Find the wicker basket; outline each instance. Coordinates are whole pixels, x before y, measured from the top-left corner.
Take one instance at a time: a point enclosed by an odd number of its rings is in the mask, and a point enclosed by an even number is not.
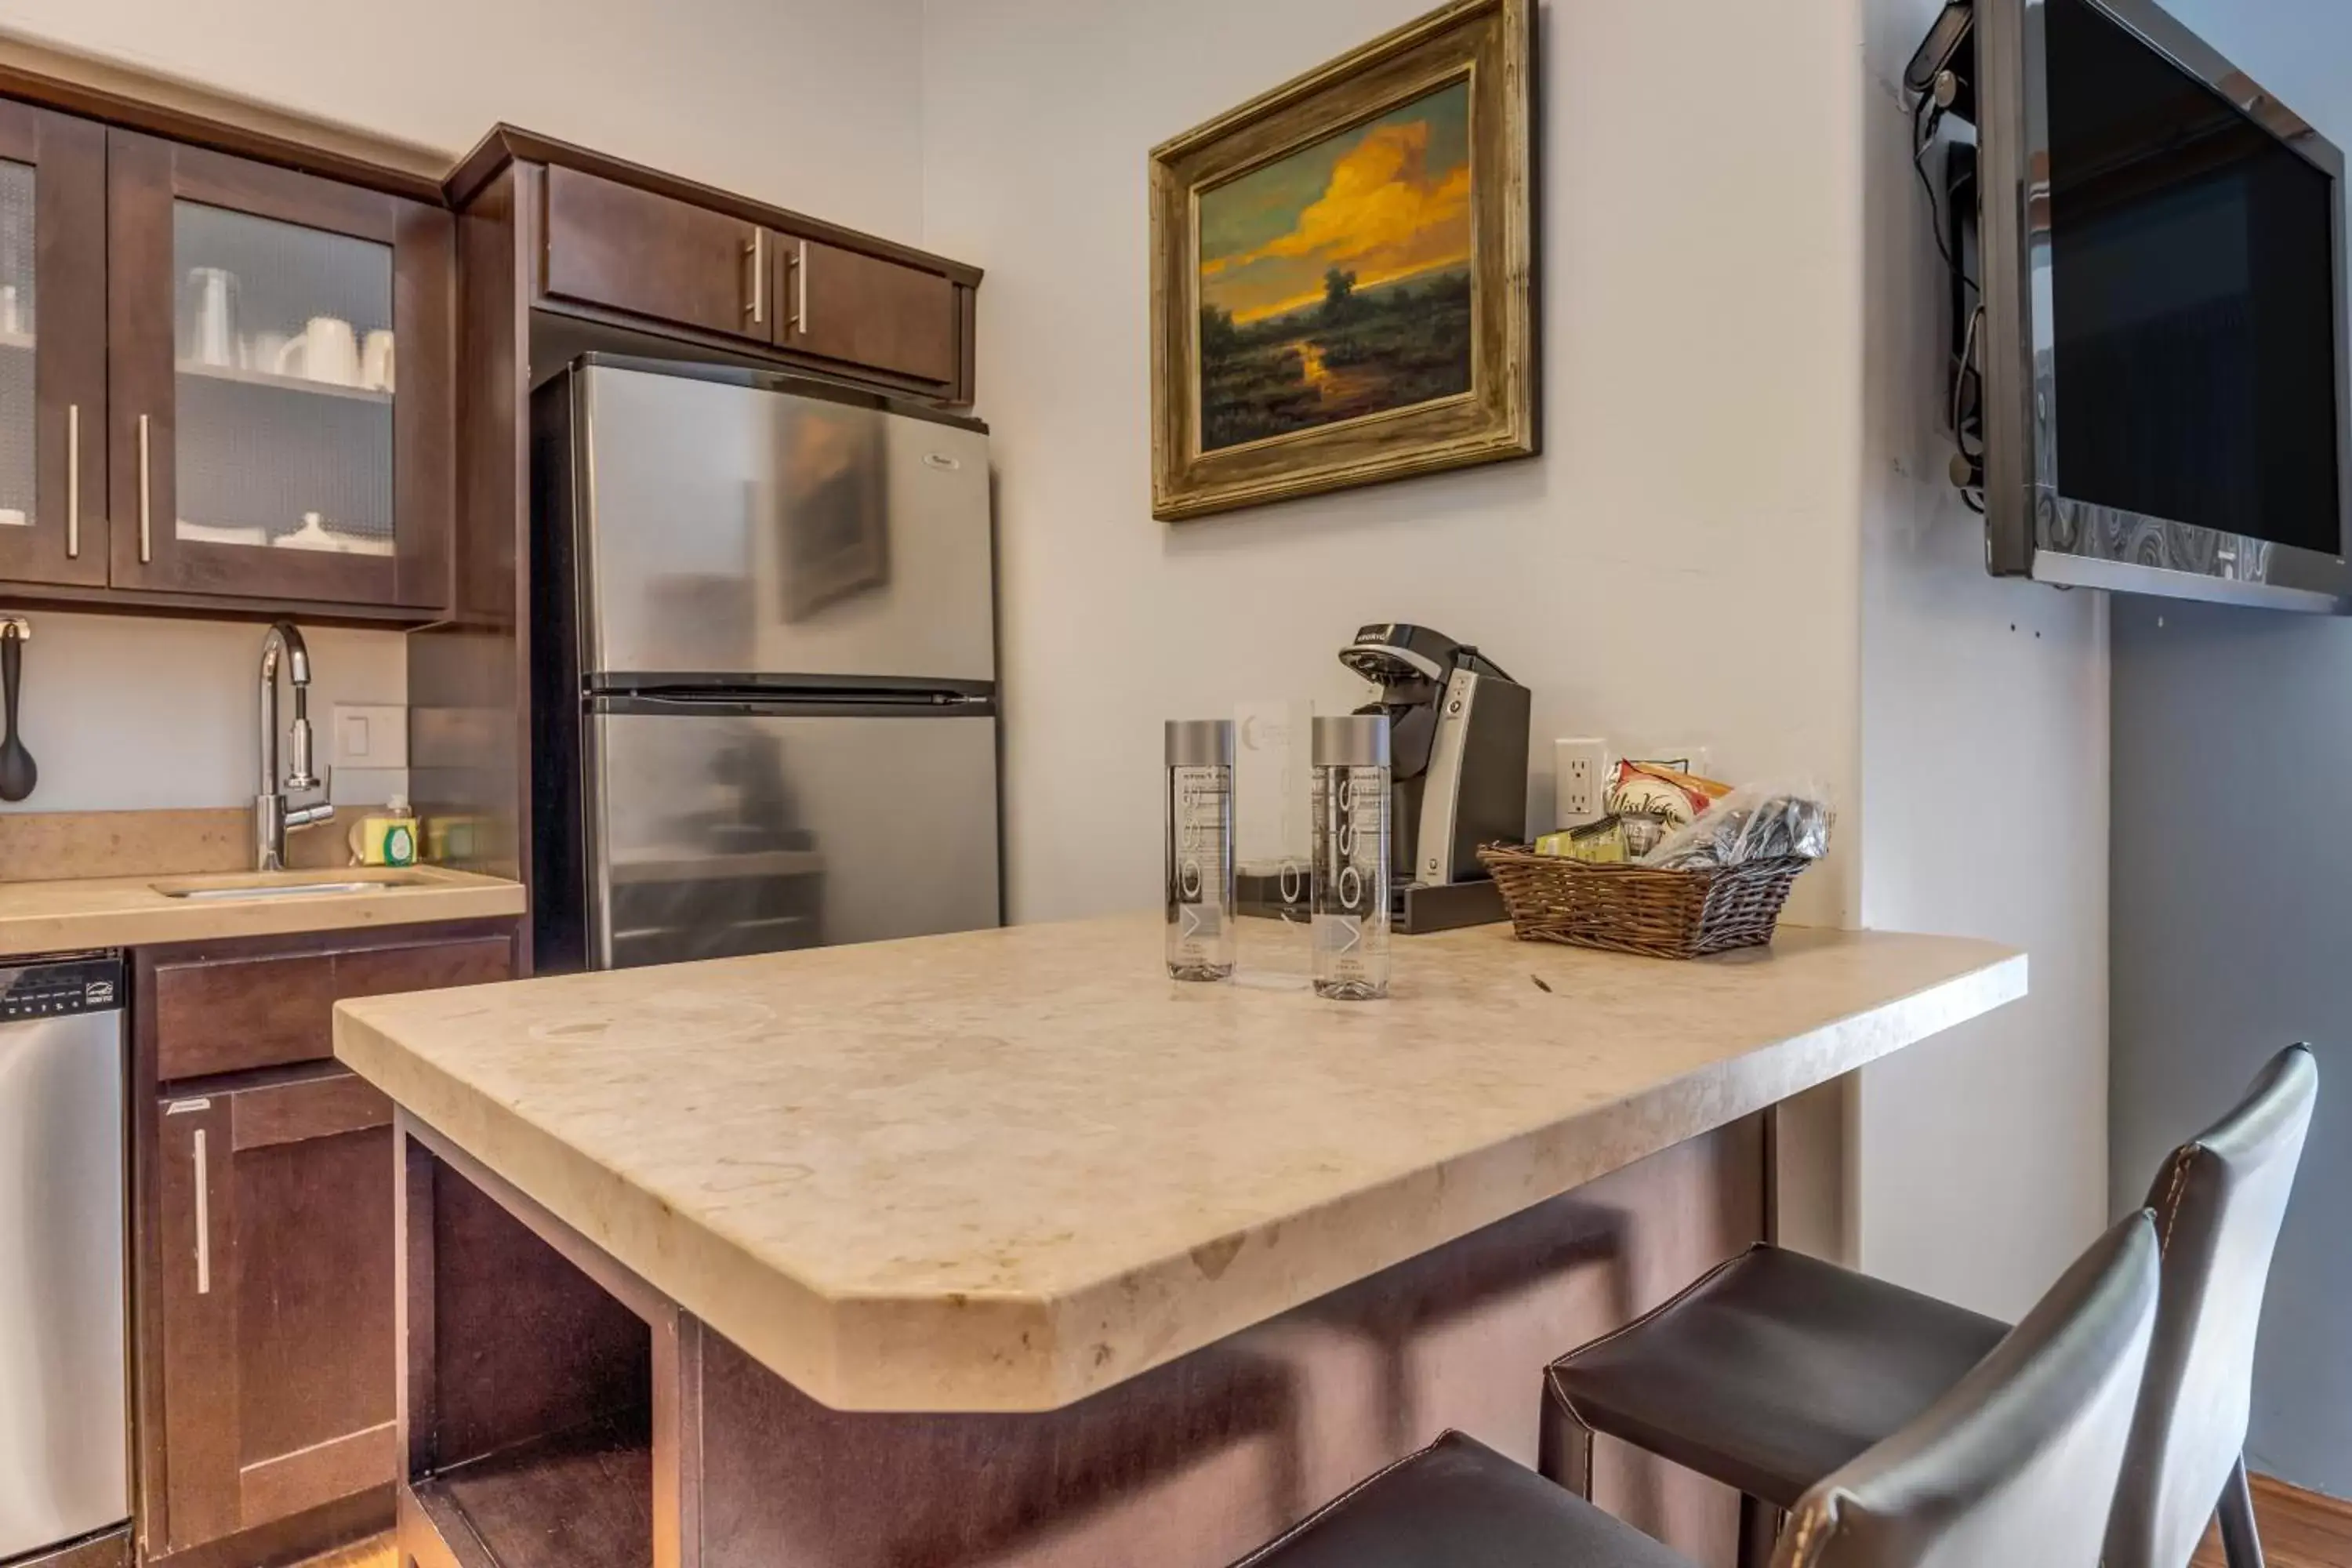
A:
[[[1535,852],[1529,847],[1496,845],[1478,850],[1500,891],[1519,938],[1664,958],[1690,958],[1733,949],[1769,944],[1792,882],[1812,861],[1799,857],[1757,860],[1725,868],[1666,869],[1632,865],[1595,865]]]

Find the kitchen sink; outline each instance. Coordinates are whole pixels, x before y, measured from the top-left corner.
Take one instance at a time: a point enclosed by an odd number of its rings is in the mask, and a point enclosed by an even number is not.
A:
[[[165,897],[194,901],[243,901],[362,894],[388,889],[420,885],[427,879],[414,874],[394,873],[371,877],[352,877],[300,881],[265,879],[259,875],[251,879],[212,879],[156,883],[153,889]]]

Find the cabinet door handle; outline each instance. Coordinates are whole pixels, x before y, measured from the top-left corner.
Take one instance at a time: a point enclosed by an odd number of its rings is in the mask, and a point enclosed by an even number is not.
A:
[[[139,521],[139,561],[142,565],[151,562],[152,554],[151,423],[149,415],[141,414],[137,422],[138,501]]]
[[[210,1290],[209,1227],[209,1190],[207,1163],[207,1134],[205,1129],[199,1127],[193,1133],[196,1286],[197,1295],[207,1295]]]
[[[79,404],[68,404],[67,413],[68,461],[67,482],[67,554],[69,559],[79,559],[80,545],[79,511]]]
[[[764,325],[765,298],[764,231],[755,228],[751,239],[745,247],[751,272],[751,301],[746,310],[753,325]]]
[[[795,333],[805,334],[809,329],[808,279],[808,246],[803,238],[797,243],[793,262],[795,297],[790,328]]]

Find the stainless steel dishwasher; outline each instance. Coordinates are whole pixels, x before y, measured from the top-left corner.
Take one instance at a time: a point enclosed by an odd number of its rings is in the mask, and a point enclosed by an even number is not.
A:
[[[126,1317],[126,1054],[122,1029],[124,967],[119,952],[0,961],[0,1561],[106,1531],[129,1518]]]

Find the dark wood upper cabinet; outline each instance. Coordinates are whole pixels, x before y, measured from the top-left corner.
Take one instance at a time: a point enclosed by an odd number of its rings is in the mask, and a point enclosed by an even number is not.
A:
[[[354,160],[346,132],[320,124],[315,144],[289,135],[283,116],[265,131],[123,100],[51,95],[18,80],[32,100],[0,97],[0,592],[18,605],[424,626],[506,607],[496,581],[510,509],[482,489],[519,435],[520,414],[503,387],[460,387],[457,247],[462,221],[480,261],[508,246],[511,310],[479,308],[466,331],[467,375],[529,362],[533,312],[563,315],[626,346],[660,335],[705,353],[831,377],[893,395],[970,405],[978,268],[504,125],[435,187],[407,168]],[[473,398],[464,430],[468,490],[460,502],[460,393]]]
[[[814,240],[778,235],[773,240],[779,305],[776,344],[809,354],[945,386],[957,382],[960,350],[956,286],[944,275]]]
[[[556,165],[545,173],[545,292],[550,296],[763,343],[772,342],[773,321],[763,232],[758,225],[578,170]]]
[[[102,586],[107,575],[105,440],[105,130],[99,124],[0,99],[0,580],[60,585]]]
[[[609,326],[664,335],[851,381],[893,394],[965,405],[972,400],[972,306],[980,273],[968,266],[546,139],[502,127],[452,176],[451,190],[461,212],[489,190],[499,170],[525,170],[537,191],[542,232],[533,305]]]
[[[387,607],[435,608],[447,603],[451,522],[454,223],[439,207],[119,130],[108,137],[110,584],[119,588]]]

